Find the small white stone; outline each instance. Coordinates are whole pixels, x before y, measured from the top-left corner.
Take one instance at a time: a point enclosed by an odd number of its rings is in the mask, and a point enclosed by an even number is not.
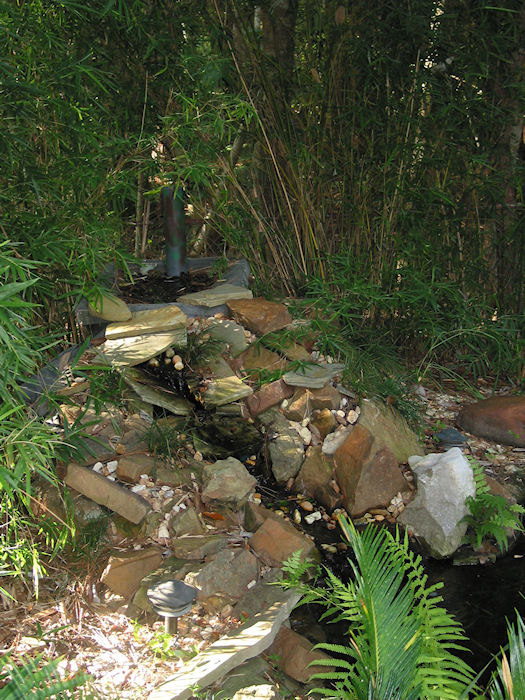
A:
[[[93,466],[93,471],[100,473],[103,469],[104,466],[102,462],[96,462]]]
[[[135,484],[131,489],[131,491],[135,493],[139,493],[144,491],[146,490],[146,486],[143,484]]]
[[[117,470],[118,464],[118,460],[112,460],[106,463],[106,467],[109,473],[113,473]]]
[[[304,517],[305,522],[310,525],[314,522],[318,520],[321,520],[322,516],[320,512],[318,511],[314,511],[316,512],[311,513]]]
[[[107,478],[108,479],[112,481],[116,481],[116,478],[114,476],[110,475],[108,475]]]
[[[255,580],[251,580],[247,585],[248,590],[249,589],[253,588],[256,584],[256,582]]]
[[[162,523],[159,528],[158,530],[157,537],[160,538],[169,538],[170,536],[169,531],[166,525]]]
[[[352,410],[349,410],[346,416],[347,421],[351,424],[355,424],[357,421],[359,417],[359,415],[356,410],[350,409]]]
[[[310,444],[312,439],[312,435],[310,431],[307,427],[302,427],[298,432],[303,441],[304,445],[308,445]]]

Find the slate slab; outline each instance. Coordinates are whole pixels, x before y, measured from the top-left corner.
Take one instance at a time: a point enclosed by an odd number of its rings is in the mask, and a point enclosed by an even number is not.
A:
[[[186,330],[186,326],[187,316],[175,305],[169,305],[159,308],[132,312],[129,320],[121,322],[108,324],[105,331],[105,335],[106,339],[114,339],[171,331],[177,329],[182,329],[181,338],[183,337]]]
[[[288,372],[283,375],[284,380],[289,386],[305,387],[315,389],[321,389],[330,379],[339,374],[344,370],[344,365],[335,363],[334,364],[308,365],[294,372]]]
[[[130,337],[118,338],[108,340],[102,345],[97,348],[98,353],[105,362],[116,367],[127,366],[134,366],[146,361],[174,345],[181,342],[182,338],[181,329],[186,339],[186,328],[160,333],[149,334]]]
[[[181,671],[168,679],[149,695],[149,700],[185,700],[194,697],[194,688],[203,689],[245,661],[262,653],[273,641],[278,631],[300,598],[298,593],[291,591],[280,591],[276,590],[275,601],[269,608],[250,619],[240,627],[213,644],[204,652],[185,664]]]
[[[187,304],[197,305],[209,308],[221,305],[232,299],[251,299],[253,296],[252,291],[243,287],[227,283],[214,286],[206,290],[192,293],[179,297],[177,301]]]

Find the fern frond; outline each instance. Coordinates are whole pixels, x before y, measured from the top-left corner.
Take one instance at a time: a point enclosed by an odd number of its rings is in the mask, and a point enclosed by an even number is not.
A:
[[[11,656],[7,655],[0,659],[0,700],[24,700],[28,696],[36,700],[60,700],[74,697],[79,699],[84,697],[79,687],[87,682],[88,677],[82,674],[69,679],[61,679],[58,675],[57,668],[60,662],[60,658],[43,664],[43,659],[42,655],[25,660],[22,666],[18,666],[12,661]]]

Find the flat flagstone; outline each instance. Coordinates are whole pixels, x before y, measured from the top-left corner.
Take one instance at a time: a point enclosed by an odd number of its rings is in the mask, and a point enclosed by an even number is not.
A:
[[[220,355],[209,362],[209,367],[214,378],[210,382],[206,384],[204,392],[200,387],[197,394],[206,407],[212,406],[217,407],[232,403],[249,396],[253,393],[253,389],[244,383],[233,371],[226,361]]]
[[[132,373],[127,370],[122,373],[125,381],[139,397],[143,401],[149,404],[156,405],[169,411],[175,415],[184,416],[189,415],[191,411],[191,405],[189,401],[183,397],[179,397],[167,390],[163,390],[152,384],[141,383],[137,378],[143,375],[146,377],[145,373],[135,370]]]
[[[240,325],[230,320],[226,320],[212,319],[207,327],[206,331],[212,337],[229,345],[233,355],[238,355],[248,348],[248,344],[245,337],[244,328]]]
[[[231,403],[250,396],[253,392],[252,388],[243,383],[244,382],[235,375],[214,380],[207,386],[207,390],[202,395],[202,399],[205,406],[220,406]]]
[[[159,308],[132,312],[131,319],[127,321],[108,324],[105,331],[106,339],[114,339],[137,336],[147,334],[171,331],[177,329],[182,328],[185,334],[187,317],[176,305],[170,305]]]
[[[344,370],[344,364],[328,364],[310,365],[293,372],[288,372],[283,375],[283,379],[288,385],[318,389],[322,388],[329,380]]]
[[[129,320],[132,312],[125,302],[111,293],[105,291],[96,298],[91,299],[88,303],[88,308],[89,312],[93,317],[112,322],[117,322]]]
[[[264,611],[256,615],[231,633],[214,643],[203,652],[185,664],[182,670],[167,680],[149,695],[149,700],[183,700],[194,697],[195,686],[201,690],[245,661],[258,655],[268,648],[275,638],[282,624],[286,620],[300,598],[298,592],[281,590],[276,587],[274,602]]]
[[[167,349],[168,348],[181,342],[183,333],[185,340],[186,336],[186,329],[178,328],[168,332],[157,333],[121,338],[117,338],[108,340],[98,348],[98,352],[107,363],[114,366],[133,366],[146,361]]]
[[[128,598],[138,589],[143,578],[160,566],[163,560],[161,548],[152,545],[139,550],[115,551],[110,557],[107,565],[101,577],[101,581],[115,593]]]
[[[188,304],[203,306],[209,308],[222,305],[231,299],[251,299],[253,296],[251,290],[240,286],[225,283],[205,290],[184,295],[178,298],[177,301]]]

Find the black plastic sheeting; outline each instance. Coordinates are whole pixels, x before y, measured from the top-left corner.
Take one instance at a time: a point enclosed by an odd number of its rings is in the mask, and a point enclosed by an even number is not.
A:
[[[50,412],[50,404],[46,397],[47,394],[68,386],[68,372],[78,358],[90,346],[90,341],[86,341],[83,345],[76,345],[66,349],[48,363],[27,381],[21,385],[25,400],[41,418]],[[249,288],[250,268],[247,259],[231,262],[225,272],[223,282]],[[89,314],[87,301],[83,298],[75,310],[77,319],[81,325],[88,327],[93,337],[103,337],[106,323],[97,318],[93,317]],[[175,299],[173,303],[189,317],[201,316],[208,317],[220,312],[227,313],[226,304],[210,308],[201,306],[177,303]],[[187,260],[189,269],[205,269],[219,262],[220,258],[190,258]],[[146,310],[160,308],[170,304],[132,304],[128,306],[131,311]],[[101,277],[111,279],[114,274],[114,266],[108,266]],[[159,268],[165,264],[161,261],[144,261],[153,268]]]

